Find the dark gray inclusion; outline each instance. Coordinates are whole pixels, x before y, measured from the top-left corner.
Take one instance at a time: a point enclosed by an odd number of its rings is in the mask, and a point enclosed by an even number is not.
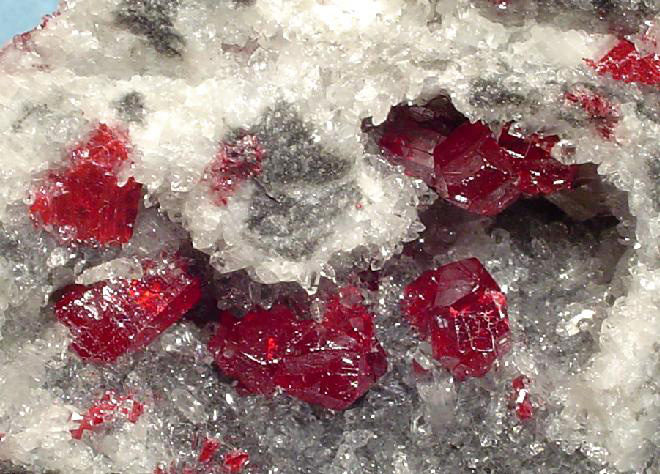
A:
[[[12,132],[19,132],[27,120],[34,116],[45,115],[50,112],[48,105],[44,104],[29,104],[24,106],[21,115],[12,125]]]
[[[299,260],[313,253],[321,241],[332,232],[336,219],[345,210],[360,200],[360,191],[356,184],[346,178],[352,167],[351,163],[327,151],[315,142],[309,130],[293,111],[282,104],[266,112],[260,123],[250,130],[259,140],[265,151],[261,175],[256,179],[257,189],[253,195],[248,217],[248,228],[252,234],[251,239],[260,247],[290,260]]]
[[[143,36],[156,51],[164,56],[177,57],[181,56],[185,47],[185,39],[175,30],[173,22],[180,0],[124,0],[119,6],[115,13],[115,23],[136,35]]]
[[[145,98],[141,93],[135,92],[129,92],[121,97],[116,101],[115,106],[121,118],[125,121],[129,122],[140,123],[143,121],[145,113]]]

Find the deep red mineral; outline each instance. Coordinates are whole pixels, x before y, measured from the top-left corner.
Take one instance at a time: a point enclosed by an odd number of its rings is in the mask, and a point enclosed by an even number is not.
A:
[[[64,243],[73,242],[91,245],[117,245],[127,242],[132,236],[141,193],[141,186],[133,178],[129,178],[126,183],[120,185],[117,174],[120,169],[128,160],[128,152],[124,136],[102,123],[85,143],[78,146],[69,153],[67,167],[49,172],[43,181],[34,192],[34,201],[30,208],[30,213],[34,221]]]
[[[484,123],[465,123],[459,127],[445,140],[437,145],[434,150],[436,183],[435,188],[440,196],[458,206],[475,213],[486,215],[496,215],[518,198],[520,194],[518,187],[518,175],[511,158],[498,144],[489,128]]]
[[[591,61],[587,61],[600,75],[611,76],[613,79],[629,83],[637,83],[649,85],[656,85],[660,84],[660,55],[651,53],[643,56],[637,49],[634,43],[625,39],[621,39],[612,49],[597,62]]]
[[[509,134],[510,126],[506,126],[498,140],[488,126],[481,122],[471,123],[454,109],[447,97],[439,106],[433,102],[423,106],[394,106],[383,126],[379,143],[388,159],[403,166],[407,175],[422,179],[437,191],[441,197],[459,207],[478,214],[487,215],[496,215],[518,199],[521,194],[530,195],[547,194],[572,187],[577,168],[563,164],[550,156],[550,151],[559,138],[555,136],[541,138],[536,135],[521,137]]]
[[[436,99],[422,106],[397,106],[392,108],[384,125],[382,134],[378,143],[393,161],[404,166],[405,174],[422,179],[432,187],[434,183],[434,163],[433,152],[437,144],[443,141],[456,127],[468,120],[454,108],[448,97],[441,96]]]
[[[228,376],[238,379],[238,390],[245,394],[273,395],[277,388],[304,401],[331,409],[342,410],[348,407],[367,391],[387,370],[386,354],[375,337],[373,318],[359,301],[352,300],[348,302],[339,295],[334,295],[327,300],[323,321],[299,320],[291,309],[282,305],[275,305],[271,310],[255,309],[239,320],[227,312],[221,313],[219,329],[210,344],[219,368]]]
[[[206,463],[210,461],[214,456],[218,450],[220,446],[220,442],[216,439],[212,438],[206,438],[203,443],[197,460],[201,463]]]
[[[552,157],[549,152],[560,139],[556,136],[541,137],[535,134],[529,137],[516,136],[510,133],[510,126],[506,126],[501,132],[498,143],[511,158],[511,163],[518,176],[517,188],[523,193],[531,196],[547,194],[572,188],[579,168],[575,165],[565,165]]]
[[[577,91],[573,92],[569,92],[564,95],[565,100],[569,103],[581,107],[595,125],[596,129],[603,138],[607,139],[611,139],[614,133],[614,129],[618,122],[619,118],[619,113],[617,109],[611,102],[601,95],[584,91]]]
[[[233,451],[229,452],[224,455],[224,465],[225,471],[231,474],[239,474],[247,464],[249,460],[249,456],[247,452],[238,450]]]
[[[59,321],[69,327],[73,338],[71,348],[83,359],[98,363],[110,363],[125,353],[137,351],[145,347],[180,318],[200,300],[201,288],[199,278],[189,275],[184,264],[178,259],[166,265],[158,266],[149,261],[143,264],[145,276],[138,280],[117,279],[101,281],[91,285],[72,285],[66,288],[55,305],[55,314]]]
[[[405,288],[403,304],[404,313],[409,321],[425,339],[429,337],[434,357],[458,379],[469,377],[481,377],[488,372],[497,358],[508,350],[508,340],[509,328],[506,297],[492,277],[475,257],[448,264],[424,273]]]

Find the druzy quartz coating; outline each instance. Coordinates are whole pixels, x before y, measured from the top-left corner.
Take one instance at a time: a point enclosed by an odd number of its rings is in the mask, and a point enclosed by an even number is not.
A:
[[[67,0],[37,27],[0,48],[0,472],[79,474],[359,473],[414,474],[444,472],[624,474],[659,472],[657,390],[660,174],[658,83],[660,8],[656,1],[539,0]]]

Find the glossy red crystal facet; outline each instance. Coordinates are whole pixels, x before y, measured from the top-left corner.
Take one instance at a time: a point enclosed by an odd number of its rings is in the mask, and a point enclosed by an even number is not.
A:
[[[348,303],[337,294],[328,299],[323,319],[320,323],[312,320],[299,320],[291,309],[282,305],[275,305],[271,310],[255,309],[239,320],[227,312],[221,313],[219,329],[210,344],[219,367],[226,375],[238,379],[238,391],[244,394],[260,394],[271,396],[278,387],[290,395],[312,404],[317,404],[333,410],[344,410],[365,393],[387,370],[386,354],[375,337],[373,319],[364,306],[358,302]]]
[[[214,160],[208,168],[206,173],[213,199],[217,206],[223,206],[227,204],[227,200],[236,190],[241,183],[261,173],[261,162],[264,155],[264,151],[256,135],[244,134],[237,139],[221,143],[220,148]]]
[[[606,54],[597,62],[589,60],[586,62],[590,65],[601,75],[611,76],[613,79],[629,83],[639,83],[649,85],[656,85],[660,84],[660,55],[652,53],[643,56],[637,49],[634,43],[628,40],[622,39]]]
[[[95,427],[116,420],[119,415],[124,415],[129,422],[136,423],[139,418],[144,412],[144,406],[130,396],[121,396],[112,391],[107,391],[100,400],[94,403],[83,416],[78,428],[70,430],[72,438],[78,440],[82,439],[84,431],[93,431]]]
[[[520,420],[524,421],[532,418],[534,413],[533,406],[530,397],[528,388],[530,383],[529,378],[523,375],[521,375],[513,379],[512,384],[513,389],[512,400],[516,415]]]
[[[433,356],[458,379],[469,377],[481,377],[488,372],[497,358],[508,350],[508,340],[509,330],[506,297],[497,284],[477,259],[473,258],[448,264],[424,273],[405,288],[403,306],[404,313],[409,321],[424,338],[430,339]]]
[[[101,281],[91,285],[72,285],[66,288],[55,305],[55,313],[59,321],[69,327],[73,338],[71,348],[83,359],[99,363],[111,363],[123,354],[144,348],[195,305],[201,297],[201,285],[199,279],[188,274],[183,263],[176,261],[163,268],[155,269],[154,265],[144,264],[145,276],[138,280],[121,279]]]
[[[434,150],[435,166],[435,190],[445,199],[460,207],[475,213],[486,215],[495,215],[512,203],[520,196],[518,173],[509,155],[501,148],[493,137],[491,130],[484,123],[465,123],[451,133],[448,138],[437,145]]]
[[[34,192],[34,201],[29,210],[33,220],[64,243],[73,242],[94,245],[117,245],[127,242],[132,236],[134,223],[137,215],[142,186],[130,178],[120,186],[117,174],[120,168],[128,159],[128,150],[125,144],[125,138],[102,123],[85,143],[70,151],[68,167],[50,172]]]

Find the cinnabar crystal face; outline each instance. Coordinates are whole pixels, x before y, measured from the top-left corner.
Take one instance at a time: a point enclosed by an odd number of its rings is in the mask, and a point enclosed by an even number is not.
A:
[[[468,259],[445,265],[425,273],[406,287],[402,307],[407,318],[423,338],[429,338],[434,357],[458,379],[469,377],[481,377],[489,371],[496,359],[508,350],[509,325],[508,320],[506,297],[497,284],[477,259]]]
[[[65,288],[55,305],[55,314],[59,321],[69,327],[73,338],[71,347],[82,359],[98,363],[111,363],[124,354],[142,349],[178,320],[199,301],[201,294],[200,279],[188,274],[185,265],[175,261],[154,270],[151,262],[145,262],[146,275],[140,280],[119,279],[114,281],[101,281],[91,285],[73,285]]]

